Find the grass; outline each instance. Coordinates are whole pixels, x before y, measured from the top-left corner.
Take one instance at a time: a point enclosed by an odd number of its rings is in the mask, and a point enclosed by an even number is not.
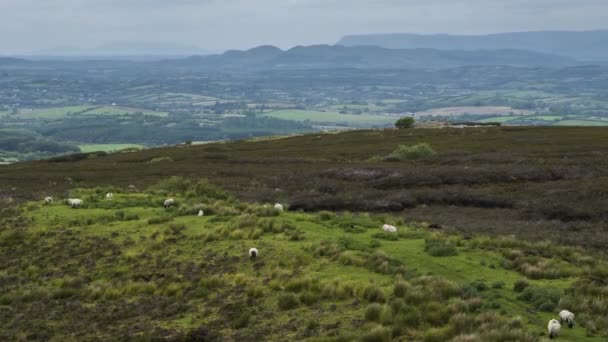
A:
[[[602,121],[584,120],[580,119],[582,120],[562,120],[554,124],[554,125],[559,126],[608,126],[608,122],[606,121]]]
[[[62,118],[69,114],[75,114],[83,112],[90,109],[95,108],[94,106],[69,106],[67,107],[50,108],[46,109],[36,110],[25,112],[20,113],[19,116],[23,118],[38,119],[57,119]]]
[[[40,109],[29,111],[21,111],[18,117],[30,119],[61,119],[71,114],[84,115],[127,115],[141,112],[147,115],[166,116],[167,113],[153,111],[137,108],[114,106],[69,106],[67,107],[61,107],[44,109]]]
[[[392,125],[396,119],[392,117],[377,115],[361,114],[363,115],[341,114],[337,112],[330,111],[326,112],[301,110],[280,110],[267,113],[265,115],[276,118],[285,120],[302,121],[306,121],[306,120],[317,123],[325,123],[355,127],[388,126]]]
[[[602,259],[581,250],[578,258],[569,248],[554,246],[550,248],[518,241],[486,238],[464,239],[458,235],[430,231],[415,224],[399,224],[398,239],[377,241],[374,237],[384,222],[396,224],[401,219],[387,214],[286,212],[264,218],[248,213],[257,211],[259,206],[233,200],[219,201],[176,190],[177,178],[152,188],[151,192],[134,192],[113,188],[73,189],[70,195],[82,198],[86,201],[83,209],[72,209],[58,200],[48,207],[36,202],[22,204],[22,214],[2,215],[13,224],[0,226],[0,276],[3,280],[0,307],[10,306],[0,324],[0,337],[12,341],[21,336],[34,336],[38,339],[118,339],[135,336],[151,338],[170,335],[182,340],[193,333],[231,340],[241,336],[266,340],[301,340],[334,336],[365,336],[371,340],[384,336],[413,340],[434,333],[439,340],[449,340],[457,334],[471,333],[494,334],[517,333],[517,340],[537,340],[554,312],[528,310],[544,303],[544,298],[567,297],[566,293],[585,273],[558,279],[529,279],[529,292],[515,292],[512,287],[524,277],[519,270],[500,266],[505,254],[512,255],[518,251],[544,252],[547,257],[563,260],[561,255],[571,255],[565,262],[584,270],[601,264]],[[594,331],[579,325],[573,329],[562,329],[563,340],[598,341],[608,334],[608,327],[596,326]],[[227,214],[191,215],[181,216],[179,209],[199,204]],[[448,244],[458,251],[438,257],[425,252],[430,240],[433,245]],[[171,188],[179,208],[167,210],[160,205],[165,197],[157,192]],[[261,251],[255,264],[249,261],[247,250],[254,245]],[[293,240],[288,238],[295,229],[300,231],[303,239]],[[112,201],[105,200],[103,196],[109,190],[116,194]],[[208,194],[211,184],[199,181],[207,187],[198,194]],[[152,219],[170,215],[170,221]],[[216,235],[212,241],[204,239],[210,234]],[[362,229],[349,229],[353,224]],[[408,330],[400,329],[407,322]],[[517,323],[509,321],[520,316]]]
[[[60,196],[75,186],[93,187],[98,185],[127,187],[133,185],[140,190],[173,175],[191,178],[205,177],[243,200],[274,203],[284,202],[304,211],[359,211],[393,213],[405,219],[433,224],[464,234],[511,235],[532,241],[550,239],[554,242],[603,250],[608,240],[602,225],[608,201],[608,130],[603,127],[502,127],[497,128],[382,130],[353,131],[336,134],[308,134],[287,138],[147,149],[134,153],[79,155],[4,166],[0,166],[0,204],[37,199],[50,195]],[[433,158],[390,162],[369,161],[374,156],[387,156],[400,145],[412,146],[420,143],[428,143],[436,153]]]
[[[150,115],[166,117],[167,113],[163,112],[159,112],[138,108],[127,107],[117,106],[104,106],[102,107],[98,107],[87,111],[82,114],[87,115],[127,115],[137,113],[143,113],[147,115]]]
[[[145,147],[143,145],[133,144],[86,144],[82,145],[77,145],[83,153],[88,153],[101,151],[106,152],[110,152],[117,151],[125,149],[141,149]]]

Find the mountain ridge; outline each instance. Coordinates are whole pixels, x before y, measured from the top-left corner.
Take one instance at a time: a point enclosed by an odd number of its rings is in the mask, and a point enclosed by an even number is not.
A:
[[[414,49],[391,49],[374,46],[313,45],[309,46],[297,46],[287,50],[282,50],[273,46],[266,45],[244,51],[230,50],[220,55],[200,56],[193,56],[183,59],[170,59],[162,61],[166,65],[175,65],[188,67],[230,69],[239,68],[277,69],[340,68],[446,68],[481,65],[552,66],[558,67],[582,64],[572,58],[532,51],[509,49],[467,51],[463,50],[444,50],[424,48]]]
[[[495,50],[499,48],[527,50],[560,55],[577,59],[591,61],[608,61],[608,45],[604,42],[608,42],[608,30],[592,30],[588,31],[535,31],[498,33],[482,35],[423,34],[401,33],[346,35],[336,44],[347,46],[376,46],[394,49],[429,48],[444,50],[458,49],[463,50]]]

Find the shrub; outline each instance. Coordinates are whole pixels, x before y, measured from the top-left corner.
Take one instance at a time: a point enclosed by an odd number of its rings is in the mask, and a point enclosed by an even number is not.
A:
[[[292,293],[287,293],[279,296],[278,301],[278,305],[279,309],[284,310],[290,310],[295,308],[299,305],[299,301],[297,296]]]
[[[318,216],[321,221],[327,221],[335,218],[335,213],[328,211],[323,211],[319,212]]]
[[[559,302],[561,294],[559,290],[551,288],[527,287],[517,298],[532,304],[536,309],[549,312],[554,310]]]
[[[363,298],[369,302],[385,303],[386,299],[384,293],[378,286],[374,285],[369,285],[371,286],[366,287],[363,293]]]
[[[301,293],[299,297],[299,301],[303,304],[310,306],[316,303],[319,299],[319,295],[311,291],[306,291],[302,293]]]
[[[241,329],[246,327],[249,323],[251,316],[252,316],[250,312],[245,311],[240,314],[236,319],[232,321],[232,326],[236,329]]]
[[[454,256],[458,254],[456,246],[452,243],[446,239],[440,238],[426,238],[425,241],[425,250],[429,255],[437,257],[441,257]]]
[[[429,158],[435,155],[436,153],[428,143],[422,143],[411,146],[403,145],[399,145],[398,148],[391,153],[387,156],[386,160],[402,161],[409,160],[413,160],[424,159]]]
[[[529,285],[528,281],[524,279],[520,279],[515,282],[513,286],[513,290],[516,292],[520,292],[525,291],[523,290],[529,286]]]
[[[492,288],[496,289],[500,289],[504,288],[505,284],[505,282],[501,281],[497,281],[492,284]]]
[[[476,282],[472,282],[471,285],[472,286],[478,291],[482,292],[486,290],[488,288],[485,282],[481,281],[474,281]]]
[[[407,292],[410,287],[410,284],[402,280],[399,280],[395,282],[393,292],[396,297],[400,297],[401,298],[405,297],[405,296]]]
[[[172,192],[180,192],[184,193],[191,188],[192,182],[188,179],[181,177],[174,176],[167,179],[162,180],[149,188],[149,190],[153,191]]]
[[[228,200],[230,197],[228,193],[219,187],[210,183],[206,178],[201,179],[195,184],[194,189],[196,195],[212,199],[223,200]]]
[[[362,342],[390,342],[391,340],[391,331],[388,327],[378,326],[374,328],[371,331],[364,335],[361,339]]]
[[[247,289],[247,296],[251,298],[260,298],[264,296],[264,287],[258,286],[252,286]]]
[[[395,123],[395,127],[399,129],[405,129],[410,128],[414,125],[415,121],[415,119],[411,117],[405,117],[398,119]]]
[[[365,312],[365,319],[369,321],[379,321],[383,310],[383,306],[381,304],[375,303],[371,303],[373,304],[368,305]]]

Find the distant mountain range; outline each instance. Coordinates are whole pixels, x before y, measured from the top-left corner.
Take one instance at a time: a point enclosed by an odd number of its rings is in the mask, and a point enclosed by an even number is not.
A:
[[[373,46],[362,46],[348,47],[337,45],[316,45],[312,46],[299,46],[285,51],[273,46],[262,46],[246,51],[228,51],[221,55],[201,56],[195,56],[184,59],[167,60],[162,63],[168,66],[172,65],[177,66],[216,69],[234,69],[245,68],[268,69],[301,69],[324,68],[447,68],[467,66],[505,65],[522,66],[553,66],[557,67],[581,64],[576,60],[571,58],[531,51],[507,49],[495,50],[479,50],[475,51],[427,49],[391,49]]]
[[[597,30],[595,31],[545,31],[491,34],[487,35],[451,35],[447,34],[431,35],[409,34],[384,34],[350,35],[343,38],[336,44],[346,46],[375,46],[393,49],[410,49],[427,48],[445,50],[484,50],[513,49],[533,51],[564,56],[586,61],[608,61],[608,30]]]
[[[121,42],[115,42],[106,44],[93,48],[60,47],[33,52],[26,55],[37,56],[48,56],[52,57],[56,56],[75,57],[103,57],[126,56],[187,56],[197,54],[208,54],[212,52],[192,46],[176,43],[152,42],[136,42],[123,41]]]

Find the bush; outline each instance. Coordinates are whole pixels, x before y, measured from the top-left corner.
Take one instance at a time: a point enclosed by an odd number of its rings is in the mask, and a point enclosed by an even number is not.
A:
[[[561,294],[559,290],[551,288],[527,287],[517,298],[532,304],[536,309],[543,311],[550,312],[554,310],[559,302]]]
[[[188,179],[181,177],[174,176],[167,179],[162,180],[156,184],[150,187],[149,190],[154,191],[170,192],[179,193],[183,193],[187,191],[187,190],[191,188],[192,182]]]
[[[429,144],[425,143],[415,145],[411,146],[403,145],[399,145],[398,148],[387,156],[386,160],[393,161],[416,160],[429,158],[435,155],[436,153]]]
[[[362,337],[361,340],[363,342],[390,342],[391,340],[391,331],[388,327],[378,326],[373,329]]]
[[[513,286],[513,290],[516,292],[520,292],[525,291],[523,290],[529,286],[529,285],[528,281],[524,279],[519,279],[521,280],[516,281]]]
[[[230,197],[228,193],[219,187],[215,185],[210,183],[206,178],[201,179],[195,184],[194,189],[195,193],[199,196],[204,197],[211,199],[224,200],[228,200]]]
[[[335,218],[336,217],[335,213],[328,211],[322,211],[320,212],[319,212],[318,216],[321,221],[327,221]]]
[[[476,281],[471,283],[471,286],[475,288],[477,291],[482,292],[488,289],[487,285],[482,281]]]
[[[379,321],[383,310],[383,306],[381,304],[375,303],[371,303],[373,304],[368,305],[365,312],[365,319],[369,321]]]
[[[492,288],[496,289],[500,289],[504,288],[505,284],[505,282],[501,281],[497,281],[492,284]]]
[[[371,286],[366,287],[363,293],[363,297],[369,302],[385,303],[386,299],[384,293],[378,286],[374,285],[369,285]]]
[[[415,121],[415,119],[411,117],[404,117],[402,118],[401,118],[395,122],[395,127],[399,129],[405,129],[410,128],[414,125]]]
[[[426,238],[425,241],[425,250],[429,255],[437,257],[441,257],[454,256],[458,254],[456,246],[452,243],[446,239],[440,238]]]
[[[301,293],[299,297],[299,301],[303,304],[309,306],[314,305],[319,299],[319,295],[311,291],[306,291],[302,293]]]
[[[401,298],[405,297],[406,294],[410,286],[407,282],[400,280],[399,280],[395,282],[393,292],[396,297],[400,297]]]
[[[288,310],[296,308],[299,304],[299,301],[297,296],[291,293],[285,293],[287,294],[282,294],[278,299],[278,305],[279,309],[284,310]]]

